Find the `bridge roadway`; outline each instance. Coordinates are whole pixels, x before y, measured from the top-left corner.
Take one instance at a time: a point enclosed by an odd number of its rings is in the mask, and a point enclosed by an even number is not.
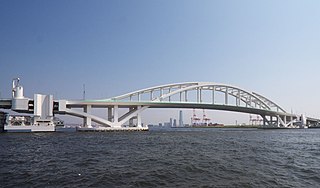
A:
[[[83,108],[89,105],[93,108],[111,108],[116,105],[120,108],[129,108],[137,106],[146,106],[149,108],[168,108],[201,109],[206,109],[237,112],[267,116],[275,116],[279,115],[284,116],[292,116],[292,114],[283,112],[278,112],[270,110],[251,108],[241,106],[237,106],[221,104],[203,103],[181,102],[173,101],[169,102],[165,101],[139,101],[135,102],[129,101],[124,101],[104,100],[86,100],[82,101],[67,101],[67,108]]]
[[[193,103],[189,102],[165,101],[118,101],[110,99],[108,100],[97,100],[75,101],[66,101],[66,107],[70,109],[73,108],[85,108],[86,106],[90,106],[93,108],[106,108],[111,109],[115,107],[113,106],[117,106],[120,108],[130,108],[134,107],[139,106],[147,108],[177,108],[182,109],[180,108],[191,109],[206,109],[226,111],[236,112],[259,115],[264,118],[264,121],[269,121],[270,125],[272,123],[284,124],[282,125],[289,126],[293,122],[298,122],[298,116],[294,114],[289,113],[256,108],[239,106],[221,104],[203,103]],[[319,119],[309,117],[305,117],[308,124],[318,124],[320,121]],[[87,116],[80,113],[73,113],[74,111],[68,114],[84,118]],[[96,119],[92,116],[92,120],[98,123],[104,123]],[[274,120],[266,119],[267,116],[277,118]],[[118,119],[121,120],[131,113],[129,113]]]

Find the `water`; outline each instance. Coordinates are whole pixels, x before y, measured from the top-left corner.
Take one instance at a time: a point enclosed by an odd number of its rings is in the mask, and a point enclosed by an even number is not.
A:
[[[58,133],[10,133],[0,134],[0,177],[1,187],[152,187],[320,187],[320,129],[270,130],[244,129],[211,129],[183,129],[155,130],[147,132]]]

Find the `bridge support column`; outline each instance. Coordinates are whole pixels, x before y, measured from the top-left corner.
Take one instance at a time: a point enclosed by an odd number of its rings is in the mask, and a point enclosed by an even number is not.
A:
[[[92,121],[90,117],[85,117],[83,123],[84,126],[88,128],[92,128]],[[91,105],[86,105],[88,106],[84,107],[84,112],[90,114],[91,114],[91,109],[92,109]]]
[[[272,116],[262,116],[263,120],[263,127],[280,127],[282,125],[281,123],[282,119],[281,121],[280,117]]]
[[[137,127],[142,127],[141,117],[141,113],[139,113],[141,112],[137,113]],[[140,110],[141,108],[141,106],[138,106],[137,110]]]
[[[118,113],[119,108],[118,105],[115,105],[113,109],[113,123],[115,127],[121,127],[121,125],[119,123],[119,111]]]
[[[287,124],[287,116],[284,116],[284,124]]]
[[[107,117],[108,121],[111,121],[112,123],[113,117],[112,112],[112,108],[110,107],[108,107],[107,112]]]
[[[267,116],[262,116],[263,120],[263,127],[267,127],[270,126],[270,122],[267,118]]]

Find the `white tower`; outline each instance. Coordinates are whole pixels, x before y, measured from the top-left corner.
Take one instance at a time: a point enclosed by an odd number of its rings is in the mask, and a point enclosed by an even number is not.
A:
[[[11,109],[15,111],[23,112],[27,112],[29,109],[29,104],[28,106],[29,100],[30,99],[25,98],[23,94],[23,88],[19,83],[20,79],[18,78],[14,78],[12,81],[12,105]]]
[[[183,127],[184,126],[183,123],[183,119],[182,110],[180,110],[179,113],[179,127]]]

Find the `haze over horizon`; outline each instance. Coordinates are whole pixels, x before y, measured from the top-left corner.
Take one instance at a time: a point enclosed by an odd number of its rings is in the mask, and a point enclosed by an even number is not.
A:
[[[0,97],[5,98],[11,97],[11,79],[19,76],[25,91],[25,96],[30,97],[35,93],[53,94],[55,99],[82,99],[83,83],[86,87],[86,98],[91,99],[107,98],[153,86],[171,83],[197,81],[216,82],[234,85],[263,95],[274,101],[286,110],[319,118],[320,99],[316,96],[320,93],[319,83],[320,57],[320,1],[312,0],[300,1],[296,0],[270,1],[238,0],[218,1],[205,0],[201,1],[189,0],[152,1],[142,0],[104,1],[100,0],[90,1],[78,0],[80,1],[1,0],[0,5]],[[144,123],[154,123],[166,120],[170,117],[178,117],[177,110],[159,110],[156,117],[153,110],[148,110],[143,117]],[[216,122],[232,123],[238,118],[238,114],[222,112],[210,111]],[[185,112],[185,121],[189,121],[191,110]],[[241,116],[239,122],[248,121],[248,115]]]

